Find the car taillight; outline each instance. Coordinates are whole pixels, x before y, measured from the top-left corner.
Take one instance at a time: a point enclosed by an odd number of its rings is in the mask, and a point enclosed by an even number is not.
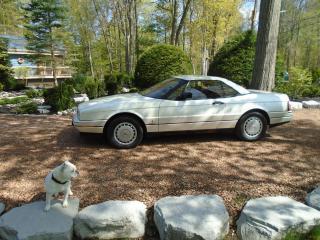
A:
[[[288,111],[292,111],[292,107],[290,101],[288,101],[287,106]]]

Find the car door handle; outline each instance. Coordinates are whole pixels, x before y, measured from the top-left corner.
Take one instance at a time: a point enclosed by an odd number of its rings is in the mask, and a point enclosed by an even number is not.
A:
[[[219,101],[215,101],[211,104],[216,105],[221,105],[226,103]]]

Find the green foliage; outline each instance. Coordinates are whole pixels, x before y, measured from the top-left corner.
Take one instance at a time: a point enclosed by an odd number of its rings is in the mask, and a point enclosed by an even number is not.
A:
[[[4,86],[0,81],[0,91],[3,91],[4,87]]]
[[[13,104],[17,104],[25,102],[29,100],[30,99],[26,96],[17,96],[19,97],[11,98],[4,98],[0,99],[0,105]]]
[[[306,95],[307,91],[312,88],[312,78],[311,74],[308,70],[300,68],[294,67],[292,67],[289,71],[289,81],[287,82],[281,82],[277,84],[274,90],[278,92],[286,93],[289,97],[296,99]]]
[[[150,48],[144,52],[138,61],[136,67],[135,72],[134,85],[139,88],[146,88],[151,86],[172,76],[182,74],[188,74],[192,73],[192,66],[190,61],[186,54],[180,49],[174,46],[168,45],[157,45]]]
[[[82,74],[77,74],[73,76],[70,82],[73,86],[73,87],[76,91],[80,93],[84,93],[86,92],[85,89],[85,84],[88,79],[88,77]]]
[[[26,91],[26,95],[30,98],[32,98],[41,97],[43,95],[43,91],[40,90],[30,89]]]
[[[292,230],[287,233],[282,239],[283,240],[320,240],[320,226],[314,226],[309,232],[305,233],[300,232],[296,230]]]
[[[256,35],[252,31],[248,31],[243,33],[236,36],[225,43],[220,49],[214,57],[211,63],[209,68],[208,75],[213,76],[217,76],[226,78],[239,84],[243,86],[248,87],[252,77],[254,62],[255,55]],[[284,68],[284,64],[280,56],[277,57],[276,72],[276,81],[283,77],[282,72]]]
[[[133,77],[127,74],[123,73],[114,73],[116,74],[105,75],[104,82],[105,80],[105,90],[107,91],[108,95],[112,95],[114,94],[121,93],[122,87],[131,87],[132,85]]]
[[[13,76],[13,71],[11,67],[11,64],[9,60],[9,56],[7,52],[7,43],[5,39],[1,38],[0,39],[0,82],[3,87],[3,89],[7,90],[12,89],[15,82]]]
[[[313,82],[314,83],[320,84],[320,68],[316,68],[318,69],[313,69],[311,70]]]
[[[32,102],[27,102],[23,103],[17,107],[17,113],[22,114],[28,114],[37,113],[37,104],[31,101]]]
[[[88,77],[85,82],[84,89],[85,89],[85,93],[88,95],[89,99],[92,99],[100,97],[105,95],[104,86],[104,82],[100,80],[94,79],[90,77]]]
[[[45,101],[45,103],[51,106],[53,111],[60,111],[68,109],[74,106],[74,102],[73,98],[72,98],[74,94],[72,85],[67,84],[62,82],[57,86],[53,88],[49,89],[46,89],[43,94]]]

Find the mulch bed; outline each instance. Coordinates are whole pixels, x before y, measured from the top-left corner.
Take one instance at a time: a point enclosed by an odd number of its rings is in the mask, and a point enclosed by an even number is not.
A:
[[[107,145],[102,136],[96,135],[81,136],[71,125],[71,118],[58,116],[34,116],[0,115],[0,200],[6,204],[6,210],[22,204],[44,198],[44,179],[48,172],[66,159],[77,165],[81,175],[73,182],[73,194],[81,199],[81,207],[112,199],[143,201],[149,208],[149,221],[145,239],[158,239],[157,233],[152,221],[152,207],[155,201],[164,196],[190,194],[218,194],[223,198],[232,218],[230,239],[234,239],[235,222],[245,202],[251,198],[273,195],[286,195],[303,202],[307,192],[319,184],[320,136],[320,110],[301,110],[294,113],[294,121],[285,125],[270,129],[266,138],[256,142],[241,142],[230,132],[219,132],[169,134],[150,136],[137,148],[128,150],[116,150]]]

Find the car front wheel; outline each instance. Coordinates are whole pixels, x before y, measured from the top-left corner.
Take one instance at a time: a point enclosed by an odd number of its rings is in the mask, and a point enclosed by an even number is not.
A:
[[[120,116],[120,117],[113,119],[108,126],[106,134],[107,134],[107,139],[110,144],[117,148],[124,149],[133,148],[135,147],[142,141],[143,137],[143,129],[139,121],[138,122],[135,118],[128,116]]]
[[[259,139],[265,136],[267,129],[267,121],[265,117],[261,113],[257,112],[252,112],[246,114],[240,118],[236,127],[236,133],[238,137],[242,140],[249,141],[254,141]]]

